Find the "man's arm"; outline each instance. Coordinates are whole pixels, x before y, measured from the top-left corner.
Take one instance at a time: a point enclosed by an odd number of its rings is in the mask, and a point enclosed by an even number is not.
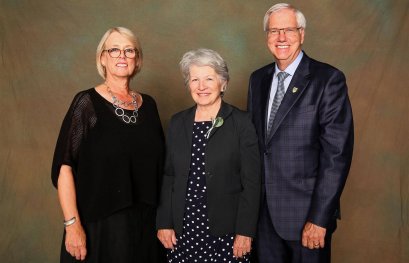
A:
[[[334,218],[347,177],[352,159],[353,143],[354,137],[352,111],[347,92],[347,87],[345,78],[341,71],[336,70],[332,75],[326,85],[323,92],[323,96],[319,106],[319,115],[320,135],[319,139],[321,148],[320,153],[319,170],[307,222],[304,228],[302,239],[304,246],[317,248],[317,245],[323,248],[326,229],[329,224]]]

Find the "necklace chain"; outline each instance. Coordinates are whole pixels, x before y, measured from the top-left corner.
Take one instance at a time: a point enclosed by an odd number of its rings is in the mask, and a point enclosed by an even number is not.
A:
[[[114,95],[109,86],[105,83],[104,85],[108,88],[107,89],[108,92],[112,98],[113,102],[112,104],[115,109],[114,111],[117,116],[122,118],[123,121],[128,124],[131,123],[136,123],[137,118],[139,114],[138,111],[138,105],[136,99],[136,93],[131,90],[129,94],[132,98],[132,102],[125,102],[120,100]],[[131,116],[128,116],[123,108],[121,108],[121,105],[125,106],[123,107],[128,107],[132,105],[134,106],[134,109]]]

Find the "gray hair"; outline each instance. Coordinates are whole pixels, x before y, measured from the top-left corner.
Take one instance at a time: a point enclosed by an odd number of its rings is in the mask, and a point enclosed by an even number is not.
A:
[[[286,3],[280,3],[273,5],[266,13],[264,17],[263,24],[263,30],[266,31],[268,30],[269,19],[271,14],[275,12],[279,11],[283,9],[289,9],[293,11],[294,11],[296,18],[297,23],[297,27],[300,27],[304,29],[306,28],[306,19],[302,12],[290,4]]]
[[[134,76],[141,70],[143,62],[143,55],[141,45],[137,36],[130,30],[126,28],[122,27],[113,27],[115,28],[108,29],[103,36],[100,41],[97,48],[96,53],[96,64],[99,75],[104,79],[106,78],[106,71],[105,67],[101,64],[101,56],[105,48],[105,44],[108,38],[113,32],[117,32],[129,40],[133,44],[135,49],[138,51],[138,55],[136,58],[134,71],[131,76],[132,77]]]
[[[216,73],[224,83],[224,89],[226,88],[229,80],[229,76],[227,64],[219,54],[215,51],[210,49],[200,48],[201,49],[193,50],[189,51],[184,54],[179,64],[181,72],[184,78],[185,86],[187,87],[189,86],[190,74],[189,70],[192,65],[199,66],[208,66],[214,69]]]

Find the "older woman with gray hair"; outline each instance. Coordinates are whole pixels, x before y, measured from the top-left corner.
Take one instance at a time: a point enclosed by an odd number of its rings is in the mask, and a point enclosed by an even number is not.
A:
[[[168,250],[168,262],[179,262],[249,262],[249,254],[257,223],[260,194],[260,164],[257,135],[248,114],[221,100],[226,89],[229,79],[228,69],[225,62],[217,52],[207,49],[199,49],[185,53],[180,63],[181,70],[187,87],[196,105],[173,116],[168,130],[166,163],[159,207],[157,213],[158,238]]]

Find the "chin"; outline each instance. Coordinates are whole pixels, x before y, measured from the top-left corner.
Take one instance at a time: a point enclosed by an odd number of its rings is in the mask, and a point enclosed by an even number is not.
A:
[[[133,74],[128,72],[124,73],[120,72],[122,73],[113,74],[116,75],[118,77],[128,77],[128,78]]]

